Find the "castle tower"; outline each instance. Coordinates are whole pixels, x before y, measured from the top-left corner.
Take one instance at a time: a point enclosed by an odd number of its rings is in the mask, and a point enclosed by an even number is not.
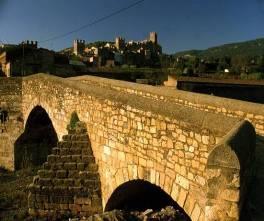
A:
[[[157,33],[155,32],[150,32],[149,37],[149,41],[155,44],[158,44],[157,35]]]
[[[24,47],[37,49],[38,47],[38,42],[37,41],[33,41],[25,40],[27,41],[22,41],[20,45],[23,45]]]
[[[125,39],[120,37],[116,37],[115,41],[115,45],[118,50],[120,50],[124,49],[125,45]]]
[[[79,55],[83,54],[83,53],[85,49],[85,40],[80,40],[76,39],[75,41],[74,39],[73,48],[73,53],[78,56]]]

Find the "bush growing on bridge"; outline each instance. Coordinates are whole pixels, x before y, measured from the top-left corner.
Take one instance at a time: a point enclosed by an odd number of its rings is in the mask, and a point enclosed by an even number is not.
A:
[[[80,121],[78,116],[75,110],[71,115],[70,123],[68,124],[67,129],[68,131],[73,130],[75,129],[76,125],[76,123]]]

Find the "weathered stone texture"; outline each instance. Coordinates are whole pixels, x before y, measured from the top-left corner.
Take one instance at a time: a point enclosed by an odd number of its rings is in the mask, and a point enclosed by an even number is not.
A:
[[[208,188],[207,192],[206,215],[206,220],[210,221],[217,220],[238,220],[238,218],[247,196],[247,190],[252,172],[252,163],[254,162],[255,138],[255,132],[253,127],[250,123],[245,121],[234,127],[214,149],[209,156],[207,166],[207,180]]]
[[[240,118],[250,121],[254,126],[258,134],[264,135],[264,116],[263,105],[254,103],[219,97],[177,90],[173,90],[166,88],[155,88],[148,86],[137,85],[133,83],[128,83],[124,84],[122,81],[110,80],[107,79],[89,76],[78,77],[73,78],[71,80],[80,81],[89,85],[93,85],[95,84],[105,88],[111,88],[115,90],[123,92],[127,94],[135,94],[138,96],[147,97],[151,99],[158,100],[167,101],[190,107],[197,110],[202,110],[208,112],[220,114],[231,117]]]
[[[209,152],[214,146],[217,140],[224,136],[226,130],[211,130],[210,126],[218,116],[212,116],[207,119],[202,119],[193,111],[186,108],[187,114],[177,105],[172,105],[165,103],[158,104],[146,98],[139,98],[133,94],[128,98],[112,90],[103,90],[95,86],[88,89],[82,90],[57,82],[57,79],[40,81],[36,78],[27,78],[23,92],[23,108],[26,118],[33,107],[40,104],[48,113],[59,136],[62,137],[72,112],[76,111],[80,119],[86,123],[94,155],[100,171],[103,204],[104,206],[114,190],[123,183],[135,179],[144,179],[160,187],[169,194],[184,208],[187,196],[196,203],[196,208],[193,216],[197,216],[197,208],[199,208],[199,216],[204,213],[206,193],[206,163]],[[69,163],[67,157],[61,157],[60,159],[69,171],[75,170],[77,165]],[[56,156],[49,156],[48,162],[56,162]],[[231,129],[235,121],[231,121],[225,126]],[[67,142],[58,144],[66,147],[61,150],[67,149]],[[65,176],[62,169],[58,176]],[[53,97],[46,97],[48,93],[52,93]],[[49,182],[48,179],[41,182]],[[167,108],[163,108],[165,104]]]
[[[29,202],[35,202],[30,207],[32,213],[45,214],[60,211],[74,211],[80,214],[84,214],[95,205],[100,205],[104,207],[114,190],[122,184],[130,180],[143,179],[159,186],[173,198],[187,213],[194,220],[206,220],[209,213],[213,213],[213,205],[208,205],[208,191],[208,183],[211,172],[225,178],[225,171],[220,167],[215,170],[208,167],[208,158],[210,154],[228,132],[241,121],[241,118],[235,118],[213,113],[213,106],[205,105],[201,102],[201,106],[197,106],[200,100],[195,103],[188,95],[185,101],[171,90],[168,94],[157,93],[156,88],[139,86],[125,82],[114,83],[110,86],[104,81],[93,81],[87,84],[72,80],[43,75],[38,75],[23,78],[22,107],[23,119],[27,119],[32,109],[38,105],[44,108],[47,112],[61,141],[50,156],[35,180]],[[87,148],[87,143],[82,143],[80,137],[86,134],[62,136],[67,133],[66,128],[71,115],[75,110],[79,117],[87,126],[87,133],[91,142],[91,148]],[[102,198],[86,200],[81,197],[74,197],[73,193],[84,193],[80,187],[93,188],[96,183],[87,178],[95,173],[100,174]],[[238,204],[236,192],[223,191],[221,199],[231,201],[228,205],[228,211],[231,217],[236,216]],[[251,146],[252,136],[244,135],[248,139],[243,142],[251,148],[242,151],[249,155],[255,149]],[[217,185],[225,186],[225,179],[219,179]],[[54,193],[48,200],[45,191]],[[240,175],[233,171],[236,178],[240,180]],[[239,147],[239,142],[234,144]],[[213,192],[215,187],[211,186]]]
[[[29,190],[30,191],[28,200],[29,206],[29,213],[34,216],[42,216],[57,217],[60,215],[74,215],[79,217],[93,215],[91,214],[102,212],[101,188],[100,179],[97,166],[93,155],[88,137],[83,123],[79,122],[76,129],[69,134],[63,137],[63,141],[59,142],[58,147],[53,148],[53,154],[49,155],[47,162],[43,165],[43,169],[38,171],[38,175],[34,177],[33,184],[30,185]],[[78,154],[71,155],[75,150],[78,150]],[[81,128],[82,132],[77,130]]]
[[[8,116],[5,122],[2,122],[3,119],[0,119],[0,166],[10,170],[14,170],[14,145],[16,140],[23,130],[23,122],[21,110],[22,102],[22,78],[0,78],[0,108],[8,112]]]

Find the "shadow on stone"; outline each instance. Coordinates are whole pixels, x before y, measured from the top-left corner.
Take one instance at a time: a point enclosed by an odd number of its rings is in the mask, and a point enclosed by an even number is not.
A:
[[[249,195],[249,188],[252,181],[254,170],[256,139],[256,135],[255,130],[251,123],[247,121],[241,121],[221,140],[209,154],[206,168],[207,172],[207,200],[206,204],[207,212],[206,216],[208,221],[212,221],[217,220],[221,221],[228,220],[238,220],[242,221],[246,220],[250,220],[250,215],[246,207]]]
[[[101,186],[98,166],[95,161],[90,144],[90,140],[87,132],[87,128],[85,123],[78,120],[75,122],[73,127],[67,128],[70,133],[62,136],[62,140],[57,143],[57,146],[52,149],[52,154],[48,155],[47,160],[43,165],[42,169],[38,170],[38,175],[33,178],[33,183],[29,185],[29,193],[28,198],[29,214],[38,220],[42,217],[44,217],[48,220],[66,220],[63,218],[76,217],[87,217],[96,213],[102,212]]]
[[[52,147],[56,146],[58,139],[57,135],[50,118],[45,110],[40,106],[36,106],[31,112],[27,120],[24,132],[16,141],[15,144],[14,154],[15,158],[15,169],[19,169],[28,167],[33,166],[41,165],[47,160],[47,156],[51,153]]]
[[[257,135],[256,146],[255,160],[254,171],[254,176],[251,183],[249,187],[248,201],[245,205],[245,209],[248,214],[250,214],[251,219],[249,220],[256,221],[262,221],[264,218],[264,195],[263,191],[264,187],[264,137],[260,135]],[[242,219],[242,221],[243,221],[247,219]]]
[[[121,185],[113,192],[106,205],[105,211],[110,211],[115,209],[127,211],[144,211],[148,209],[151,209],[155,211],[160,210],[167,206],[171,206],[182,213],[186,216],[186,220],[191,220],[181,207],[164,191],[159,187],[148,182],[143,180],[133,180],[125,183]]]

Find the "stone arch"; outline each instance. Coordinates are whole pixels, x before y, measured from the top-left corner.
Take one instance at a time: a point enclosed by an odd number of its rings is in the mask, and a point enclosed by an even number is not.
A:
[[[41,165],[46,161],[47,157],[51,152],[52,148],[56,145],[58,141],[58,137],[51,120],[48,114],[42,106],[38,105],[33,108],[29,114],[25,125],[25,129],[23,133],[19,136],[15,143],[14,148],[15,165],[15,169],[19,169],[33,165]]]
[[[101,181],[102,199],[104,209],[107,210],[107,206],[106,206],[115,190],[122,185],[133,180],[141,180],[146,182],[154,186],[158,187],[173,199],[186,213],[191,219],[196,221],[200,220],[204,220],[204,202],[205,194],[204,190],[199,187],[193,187],[195,186],[184,182],[184,177],[176,172],[172,172],[176,174],[173,177],[165,172],[152,168],[148,167],[149,166],[144,167],[138,164],[131,164],[127,165],[125,161],[111,160],[108,158],[103,159],[105,163],[99,164],[99,169]],[[120,168],[116,169],[116,165],[120,164]]]
[[[204,220],[204,206],[203,201],[204,197],[204,190],[199,188],[197,189],[191,186],[189,190],[187,185],[177,178],[171,178],[169,174],[167,174],[162,171],[147,167],[143,167],[137,164],[123,165],[119,160],[120,168],[118,169],[114,169],[116,164],[112,165],[113,161],[114,160],[104,159],[105,163],[101,164],[101,168],[100,172],[103,207],[105,209],[107,203],[116,189],[123,184],[132,180],[142,180],[154,185],[154,186],[158,187],[173,199],[186,213],[193,220]]]
[[[144,211],[148,209],[159,210],[167,206],[171,206],[180,211],[185,214],[184,215],[190,219],[181,207],[174,201],[170,195],[165,192],[162,188],[147,181],[139,179],[135,179],[137,180],[132,180],[124,183],[117,187],[111,195],[107,202],[105,207],[105,211],[109,211],[115,209],[119,209],[129,211],[134,211],[132,210],[140,211]]]
[[[61,108],[57,108],[57,107],[53,105],[57,103],[56,102],[51,100],[46,100],[42,98],[35,97],[28,103],[23,104],[22,109],[22,114],[24,121],[24,127],[26,127],[26,122],[29,117],[30,114],[35,107],[40,106],[45,110],[47,114],[50,118],[53,124],[55,130],[57,134],[59,140],[61,140],[63,135],[68,133],[66,129],[68,121],[70,117],[71,111],[65,111],[67,110]]]

